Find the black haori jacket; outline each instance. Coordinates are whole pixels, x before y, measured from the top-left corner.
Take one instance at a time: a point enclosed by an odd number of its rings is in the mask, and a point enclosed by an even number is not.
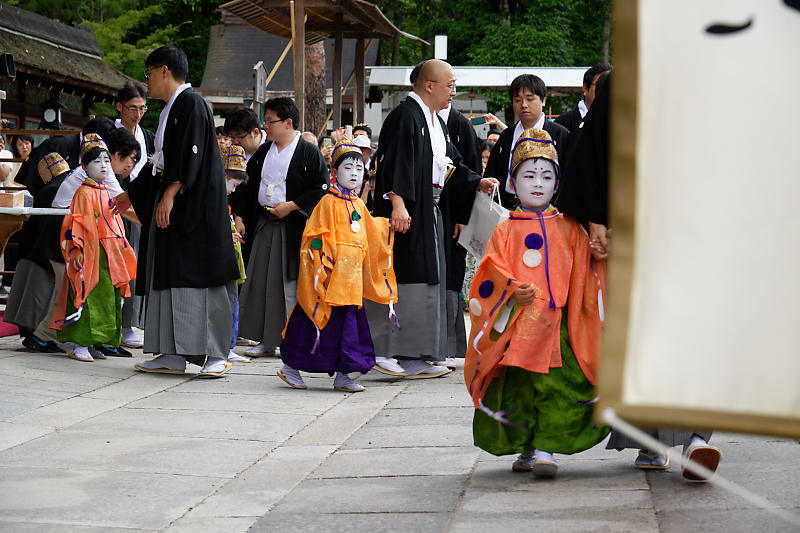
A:
[[[204,100],[190,88],[182,92],[174,102],[167,120],[163,145],[164,165],[163,173],[152,174],[152,164],[146,164],[129,187],[128,192],[135,211],[142,224],[136,288],[137,294],[144,294],[150,283],[146,278],[147,251],[151,224],[155,224],[154,215],[157,196],[171,183],[180,182],[184,188],[175,198],[167,229],[155,228],[153,288],[157,290],[180,287],[206,288],[220,286],[238,278],[239,274],[233,249],[227,202],[225,175],[218,147],[212,114]]]
[[[436,260],[435,218],[432,188],[432,160],[433,156],[429,132],[423,110],[413,98],[409,97],[390,113],[381,128],[377,157],[375,215],[390,218],[392,210],[391,201],[382,197],[390,191],[402,197],[411,219],[410,229],[404,234],[396,234],[394,246],[394,269],[399,284],[421,283],[436,284],[440,283]],[[447,140],[447,155],[454,163],[456,170],[443,189],[439,205],[443,207],[442,214],[453,222],[467,223],[477,186],[481,176],[464,165],[458,151],[452,143],[445,123],[437,115]],[[445,220],[445,228],[450,224]],[[444,237],[451,238],[452,233]]]
[[[300,209],[292,212],[285,218],[287,263],[284,267],[288,280],[297,280],[299,271],[299,258],[302,235],[307,219],[320,199],[327,193],[330,184],[328,167],[318,147],[300,138],[288,168],[286,182],[286,201],[294,201]],[[261,145],[247,162],[248,183],[240,186],[231,195],[231,211],[243,219],[246,232],[245,237],[244,258],[248,259],[259,215],[265,212],[258,202],[258,194],[261,181],[261,172],[267,153],[273,143],[269,141]]]

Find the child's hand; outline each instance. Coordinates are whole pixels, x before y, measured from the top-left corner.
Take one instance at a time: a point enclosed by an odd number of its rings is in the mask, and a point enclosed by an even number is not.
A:
[[[530,305],[534,300],[536,295],[536,291],[535,287],[528,284],[523,284],[512,294],[511,298],[516,301],[520,305]]]
[[[81,271],[83,266],[84,258],[83,252],[79,250],[74,254],[73,259],[73,264],[76,270]]]
[[[234,243],[244,244],[244,240],[241,234],[239,233],[232,233],[232,235]]]

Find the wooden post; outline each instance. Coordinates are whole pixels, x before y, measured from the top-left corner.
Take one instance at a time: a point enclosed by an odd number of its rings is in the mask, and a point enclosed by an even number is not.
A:
[[[290,0],[290,6],[292,30],[294,83],[295,85],[295,103],[299,112],[299,123],[294,125],[294,128],[299,131],[304,131],[305,93],[305,53],[304,55],[305,43],[304,12],[304,0]]]
[[[355,60],[355,64],[354,68],[355,74],[354,97],[353,108],[354,124],[364,123],[365,91],[365,47],[363,38],[356,39]]]
[[[342,69],[343,41],[343,34],[341,29],[343,25],[343,14],[337,13],[336,22],[335,42],[333,48],[332,78],[333,114],[333,129],[335,130],[342,126]]]

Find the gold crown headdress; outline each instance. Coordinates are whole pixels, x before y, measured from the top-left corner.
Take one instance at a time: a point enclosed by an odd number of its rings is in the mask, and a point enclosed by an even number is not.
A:
[[[513,177],[514,172],[521,163],[527,160],[537,158],[544,158],[552,161],[555,165],[557,175],[559,172],[559,165],[557,152],[553,141],[549,134],[544,130],[538,129],[529,129],[522,132],[512,151],[511,164],[509,168],[509,177]]]
[[[95,147],[99,147],[108,151],[107,145],[100,135],[93,133],[88,133],[83,136],[81,143],[81,158],[90,150]]]
[[[70,170],[69,166],[60,154],[55,152],[53,152],[44,156],[38,163],[38,172],[40,177],[45,184],[49,182],[56,177]]]
[[[221,154],[222,160],[225,171],[239,171],[246,172],[247,164],[244,148],[238,145],[232,145],[222,149]]]
[[[343,139],[334,146],[331,156],[331,159],[333,168],[336,168],[346,154],[353,153],[363,157],[360,147],[354,144],[352,139]]]

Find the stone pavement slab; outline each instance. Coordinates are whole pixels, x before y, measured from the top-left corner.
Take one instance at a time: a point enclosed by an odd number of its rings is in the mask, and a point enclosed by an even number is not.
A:
[[[646,473],[633,468],[635,450],[605,450],[605,442],[578,455],[557,457],[561,466],[556,480],[544,481],[509,471],[513,456],[495,457],[472,446],[472,402],[464,387],[462,369],[440,379],[406,380],[372,372],[357,379],[368,388],[358,395],[335,392],[329,375],[304,375],[310,390],[292,390],[274,375],[282,362],[273,356],[238,365],[219,380],[195,380],[196,366],[185,376],[144,375],[131,368],[143,355],[82,364],[62,357],[15,351],[19,341],[0,339],[0,531],[91,532],[150,531],[220,533],[364,530],[373,532],[610,531],[681,533],[685,531],[794,531],[794,527],[711,485],[686,483],[675,466],[664,472]],[[794,467],[799,450],[796,440],[719,433],[711,441],[723,449],[722,475],[766,497],[782,508],[800,514],[800,470]]]

